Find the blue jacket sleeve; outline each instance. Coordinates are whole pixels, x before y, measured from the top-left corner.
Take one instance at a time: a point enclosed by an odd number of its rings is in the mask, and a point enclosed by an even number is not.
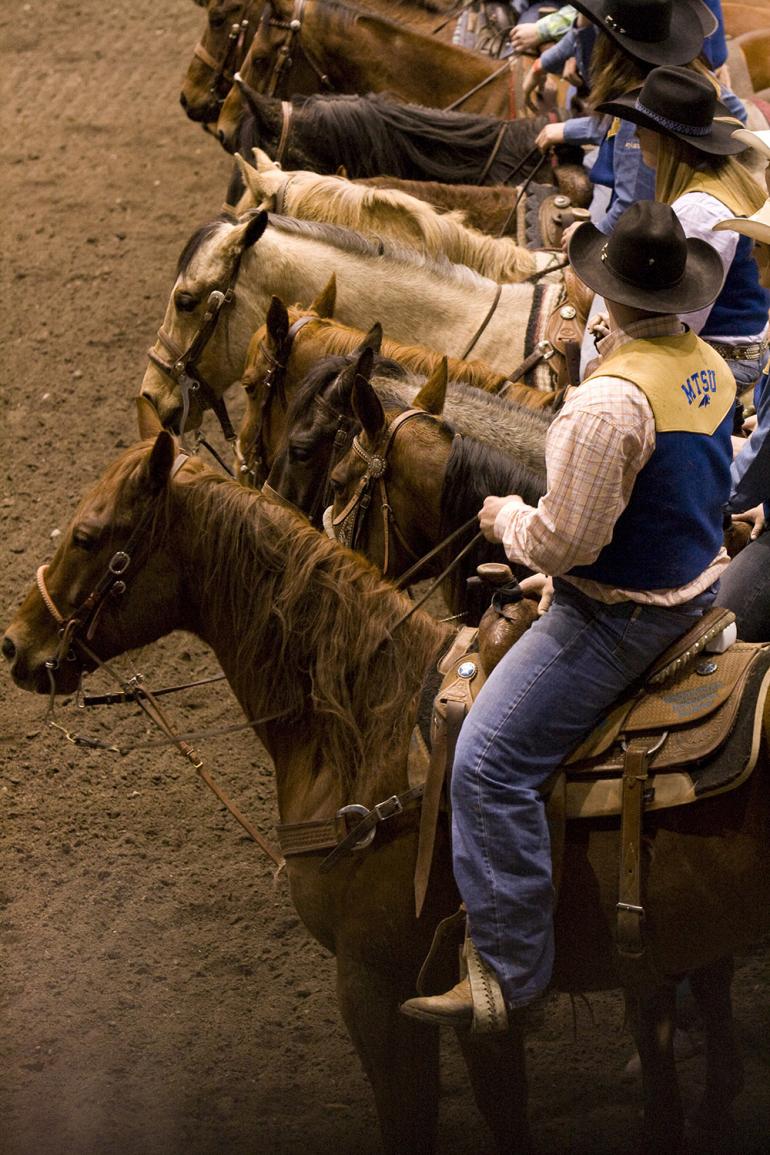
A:
[[[757,426],[747,443],[734,460],[731,469],[731,495],[726,508],[730,513],[741,512],[753,508],[770,497],[770,386],[768,382],[768,370],[764,371],[759,387],[760,396],[757,411]]]
[[[640,200],[655,200],[655,171],[643,163],[638,139],[635,133],[635,124],[621,120],[619,129],[615,136],[613,153],[614,193],[609,209],[604,218],[596,222],[598,228],[605,234],[610,233],[621,214],[633,203]]]
[[[561,76],[564,66],[569,58],[575,55],[576,45],[575,28],[570,28],[562,38],[550,47],[542,52],[540,56],[541,69],[545,72]]]
[[[718,26],[715,32],[704,41],[703,53],[707,60],[711,69],[716,71],[727,59],[728,53],[724,25],[721,0],[704,0],[707,6],[716,18]]]
[[[737,118],[745,125],[747,121],[747,111],[743,103],[737,95],[727,88],[721,86],[720,93],[720,99],[728,109],[731,115]]]

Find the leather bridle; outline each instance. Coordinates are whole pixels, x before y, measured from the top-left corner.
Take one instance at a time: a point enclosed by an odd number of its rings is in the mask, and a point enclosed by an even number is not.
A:
[[[366,469],[350,499],[340,513],[332,517],[330,523],[334,535],[340,543],[352,549],[358,548],[364,522],[376,489],[379,494],[383,533],[383,556],[382,575],[388,578],[392,555],[390,543],[391,532],[412,561],[417,561],[419,557],[406,540],[393,515],[393,511],[388,499],[386,476],[389,454],[399,430],[410,420],[419,417],[435,420],[434,416],[421,409],[407,409],[396,416],[386,429],[380,444],[375,451],[369,452],[363,445],[358,435],[353,438],[352,449],[366,463]]]
[[[262,18],[268,27],[287,31],[287,36],[277,48],[271,71],[264,87],[264,94],[270,97],[277,96],[279,87],[293,62],[295,51],[301,50],[308,64],[316,76],[321,86],[328,91],[335,91],[334,87],[328,76],[313,58],[306,45],[300,41],[307,0],[295,0],[291,18],[287,21],[279,19],[274,15],[272,5],[267,2]]]
[[[226,44],[220,60],[215,59],[207,50],[201,38],[194,48],[194,56],[203,62],[214,74],[209,91],[219,104],[223,103],[228,90],[234,82],[234,75],[242,65],[249,46],[247,42],[251,11],[255,0],[246,0],[242,5],[242,18],[232,23]]]
[[[251,467],[247,465],[239,440],[235,440],[235,453],[238,461],[241,478],[244,482],[255,487],[259,485],[258,477],[264,469],[266,448],[263,435],[266,417],[276,393],[281,404],[286,407],[285,380],[289,360],[295,339],[300,331],[309,323],[318,319],[316,315],[310,314],[298,318],[289,328],[277,355],[274,356],[263,341],[260,350],[271,366],[264,378],[264,386],[254,438],[253,463]]]
[[[148,359],[164,373],[179,387],[182,400],[182,414],[178,433],[183,436],[188,415],[191,393],[199,394],[203,409],[212,409],[218,419],[225,439],[230,443],[235,443],[236,437],[223,397],[215,392],[201,372],[198,363],[214,333],[221,315],[226,307],[232,304],[235,296],[235,287],[244,251],[242,248],[237,254],[224,290],[213,290],[209,295],[205,312],[193,337],[186,349],[182,350],[162,326],[158,330],[158,339],[171,358],[165,358],[153,348],[148,349]]]

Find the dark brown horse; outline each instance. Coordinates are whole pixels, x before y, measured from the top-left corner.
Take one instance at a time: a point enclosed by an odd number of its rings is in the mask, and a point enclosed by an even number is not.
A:
[[[293,97],[291,118],[287,121],[286,104],[243,87],[248,107],[230,147],[248,157],[257,146],[287,169],[304,169],[323,174],[334,174],[341,166],[351,179],[385,174],[404,179],[437,181],[448,184],[501,185],[512,179],[521,180],[533,174],[536,166],[543,181],[554,182],[553,170],[533,144],[546,118],[504,122],[492,116],[462,112],[447,112],[412,104],[397,104],[381,95]]]
[[[264,0],[202,0],[196,0],[206,11],[207,19],[206,26],[194,50],[192,60],[187,70],[180,95],[180,103],[190,119],[206,124],[216,122],[223,103],[232,86],[234,73],[241,67],[252,40],[264,6]]]
[[[443,109],[460,100],[464,110],[509,118],[516,115],[509,65],[397,23],[395,13],[379,14],[332,0],[270,0],[240,71],[244,81],[259,93],[284,98],[321,92],[352,93],[387,92],[401,100]],[[217,127],[219,138],[231,148],[243,110],[241,93],[234,87],[226,99]]]
[[[155,441],[127,450],[88,494],[3,638],[2,650],[18,686],[40,693],[74,691],[80,670],[183,627],[212,645],[246,715],[274,758],[281,823],[321,822],[332,829],[341,806],[356,803],[370,813],[375,804],[407,792],[407,749],[421,680],[446,642],[445,631],[421,612],[398,624],[408,602],[375,576],[368,564],[320,536],[299,517],[211,471],[198,460],[179,456],[172,436],[162,431]],[[397,1006],[408,995],[438,919],[456,905],[446,828],[440,828],[426,909],[415,921],[412,881],[417,847],[417,811],[409,808],[379,825],[368,850],[342,854],[332,870],[318,872],[325,849],[287,855],[292,898],[309,931],[335,955],[341,1011],[374,1089],[386,1147],[393,1154],[426,1155],[433,1149],[438,1095],[438,1039],[434,1030],[399,1016]],[[682,1117],[666,1021],[672,977],[690,972],[696,994],[707,995],[717,959],[757,938],[767,928],[770,867],[770,790],[766,739],[762,736],[758,769],[736,791],[688,806],[649,814],[646,826],[646,889],[650,943],[661,977],[635,993],[643,1012],[638,1034],[646,1079],[646,1148],[663,1154],[678,1151]],[[569,992],[618,986],[619,975],[612,935],[617,890],[618,829],[614,821],[578,822],[568,830],[557,916],[556,985]],[[519,1035],[481,1036],[459,1032],[479,1102],[504,1152],[529,1151],[523,1047]],[[710,1004],[705,1114],[710,1122],[723,1120],[740,1080],[723,980],[721,1005]]]

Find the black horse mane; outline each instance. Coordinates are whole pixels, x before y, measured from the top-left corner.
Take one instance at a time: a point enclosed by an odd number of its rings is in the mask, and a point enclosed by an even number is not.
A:
[[[295,422],[298,414],[303,413],[316,397],[324,393],[329,384],[347,368],[356,363],[360,353],[355,352],[345,355],[330,355],[319,360],[311,367],[298,388],[292,400],[287,417],[287,426],[290,430]],[[379,355],[375,355],[372,367],[372,376],[384,377],[393,380],[406,378],[408,372],[395,360]]]
[[[517,178],[525,177],[537,162],[531,158],[520,170],[516,167],[533,150],[535,138],[546,121],[544,117],[507,122],[494,117],[432,109],[418,105],[395,103],[379,92],[365,96],[349,95],[293,97],[293,127],[289,140],[287,168],[297,153],[303,163],[317,171],[334,172],[342,164],[350,178],[383,174],[408,179],[435,180],[444,183],[476,183],[495,146],[501,126],[506,125],[504,137],[488,177],[501,183],[516,170]],[[253,109],[269,113],[272,134],[280,123],[279,101],[249,93],[245,102],[253,108],[242,119],[237,148],[246,155],[256,146],[271,151],[264,137],[264,115],[255,115]]]
[[[513,457],[472,438],[465,437],[455,439],[448,459],[441,500],[441,519],[439,533],[442,540],[477,514],[487,495],[519,494],[527,504],[536,505],[545,490],[544,475],[528,468]],[[506,561],[500,544],[487,542],[484,538],[454,570],[450,578],[449,604],[455,611],[462,606],[466,608],[466,620],[470,623],[476,621],[489,601],[489,593],[481,591],[478,599],[467,591],[466,581],[482,562]],[[518,578],[530,572],[524,566],[513,564],[512,569]],[[447,560],[456,554],[465,541],[452,544]],[[469,530],[467,541],[472,537],[474,530]]]

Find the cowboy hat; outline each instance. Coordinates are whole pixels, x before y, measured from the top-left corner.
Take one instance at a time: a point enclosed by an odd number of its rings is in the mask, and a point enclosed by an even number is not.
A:
[[[741,141],[744,146],[751,147],[761,154],[770,161],[770,130],[765,130],[753,131],[745,128],[741,128],[733,132],[734,139]]]
[[[622,214],[608,238],[590,222],[582,223],[571,236],[568,247],[568,260],[580,278],[606,300],[657,313],[674,314],[686,313],[703,308],[716,299],[722,287],[724,270],[721,259],[712,245],[697,238],[686,238],[680,222],[669,205],[653,201],[640,201],[633,204]]]
[[[621,118],[657,133],[678,138],[685,141],[700,151],[715,155],[734,155],[744,150],[745,144],[734,138],[735,129],[741,125],[717,98],[715,88],[711,81],[687,68],[666,66],[653,69],[646,78],[643,86],[615,99],[598,105],[597,112]]]
[[[768,199],[756,213],[749,217],[741,217],[731,218],[721,221],[712,227],[712,231],[717,231],[730,229],[765,244],[770,245],[770,199]]]
[[[575,0],[574,6],[607,34],[625,52],[648,64],[683,64],[691,62],[701,52],[704,40],[717,29],[717,20],[702,0]]]

